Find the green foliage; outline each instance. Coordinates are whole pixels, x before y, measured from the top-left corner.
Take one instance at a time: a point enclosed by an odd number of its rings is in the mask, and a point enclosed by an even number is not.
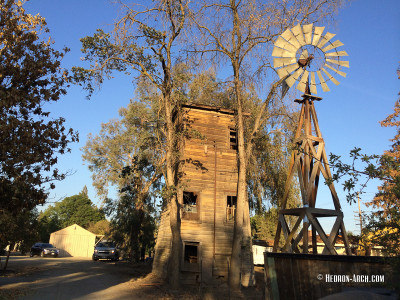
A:
[[[385,156],[361,154],[361,148],[355,148],[350,151],[349,155],[352,160],[352,164],[346,164],[340,160],[341,157],[334,154],[330,153],[329,158],[329,163],[333,172],[332,178],[326,181],[327,186],[334,181],[338,181],[345,178],[343,185],[343,190],[347,192],[346,198],[349,203],[355,203],[357,194],[361,192],[366,186],[370,179],[378,178],[383,179],[387,175],[377,166],[387,160]],[[361,183],[361,189],[356,191],[356,187],[362,179],[366,178],[366,180]],[[357,168],[357,163],[360,163],[364,165],[363,169],[361,170]]]
[[[109,236],[111,231],[110,223],[108,220],[104,219],[96,222],[91,222],[87,228],[86,229],[91,232],[96,234],[101,235]]]
[[[59,203],[55,204],[55,209],[62,228],[75,224],[77,224],[85,228],[87,228],[90,223],[99,221],[105,218],[102,210],[98,209],[87,196],[81,194],[68,197]]]
[[[71,129],[64,128],[64,118],[49,118],[50,113],[43,110],[44,104],[55,101],[65,94],[69,79],[68,73],[59,65],[68,48],[61,52],[54,50],[51,46],[51,40],[45,41],[40,39],[40,36],[47,35],[48,31],[44,18],[38,15],[34,16],[25,13],[19,0],[17,4],[12,0],[0,0],[0,7],[0,75],[0,209],[17,215],[22,209],[29,210],[39,204],[44,203],[48,195],[47,188],[54,188],[53,181],[62,179],[66,176],[53,167],[57,162],[57,155],[70,151],[67,144],[78,140],[78,134]]]
[[[147,161],[139,159],[135,157],[131,166],[127,166],[123,170],[120,176],[130,178],[129,182],[125,184],[120,191],[120,198],[116,201],[107,198],[105,209],[107,213],[111,217],[112,239],[119,243],[128,254],[131,259],[138,262],[145,252],[153,250],[155,243],[155,220],[154,216],[155,208],[153,203],[151,203],[151,195],[154,195],[154,186],[152,186],[152,180],[157,180],[157,176],[153,179],[145,178],[154,172],[153,171]]]
[[[87,189],[84,188],[80,194],[64,198],[61,202],[57,203],[53,206],[49,206],[46,210],[39,215],[39,229],[41,241],[45,242],[49,241],[50,234],[56,231],[74,224],[78,224],[84,228],[88,228],[92,224],[105,219],[105,215],[102,209],[98,209],[87,196]]]
[[[38,218],[39,222],[39,230],[38,228],[39,234],[39,241],[44,242],[49,242],[50,236],[51,233],[59,230],[62,229],[58,215],[56,210],[53,206],[49,206],[45,211],[40,213]]]
[[[251,217],[251,222],[252,236],[254,239],[269,240],[273,240],[275,236],[276,230],[276,225],[278,221],[278,208],[272,208],[269,210]]]
[[[36,209],[31,210],[22,210],[19,214],[15,215],[3,213],[0,213],[0,249],[4,249],[8,244],[12,250],[15,244],[19,243],[19,250],[23,253],[29,250],[32,244],[37,241],[38,237],[38,213]]]
[[[156,114],[146,103],[132,102],[125,108],[121,108],[119,112],[121,120],[112,120],[107,123],[103,123],[99,135],[89,135],[86,144],[83,148],[83,159],[89,163],[89,169],[92,173],[93,184],[99,196],[107,198],[109,184],[121,189],[131,180],[130,173],[126,173],[122,174],[124,168],[134,165],[138,159],[147,177],[151,177],[156,169],[161,172],[161,163],[164,152],[160,140],[160,132],[159,121]]]

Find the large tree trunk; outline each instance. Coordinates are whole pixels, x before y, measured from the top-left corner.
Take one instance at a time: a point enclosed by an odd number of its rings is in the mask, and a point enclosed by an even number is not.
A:
[[[176,155],[174,147],[174,142],[175,138],[174,133],[174,127],[172,117],[172,111],[169,96],[168,94],[165,98],[166,133],[167,135],[166,166],[166,181],[170,197],[169,207],[170,205],[170,224],[172,239],[172,244],[168,266],[168,279],[170,284],[173,289],[179,288],[180,284],[179,276],[180,272],[180,261],[182,248],[182,244],[180,232],[180,227],[181,223],[180,216],[180,205],[176,190],[177,187],[176,182],[176,169],[178,165],[176,162]]]
[[[247,230],[242,226],[246,225],[246,227],[250,224],[249,217],[249,213],[247,196],[246,171],[246,160],[244,142],[244,135],[243,112],[242,102],[240,91],[240,83],[238,75],[238,65],[234,81],[237,100],[237,122],[238,144],[238,176],[237,199],[237,208],[235,216],[234,233],[232,247],[232,253],[229,277],[229,284],[232,289],[239,289],[241,282],[241,272],[242,258],[248,257],[251,243],[251,238]]]

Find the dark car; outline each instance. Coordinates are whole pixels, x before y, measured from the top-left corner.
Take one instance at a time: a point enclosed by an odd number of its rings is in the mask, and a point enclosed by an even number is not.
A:
[[[103,242],[100,242],[95,245],[94,252],[92,258],[95,262],[96,261],[100,259],[110,259],[116,261],[120,260],[119,259],[119,254],[115,245],[113,242],[105,241],[101,241]]]
[[[41,257],[50,256],[57,257],[59,254],[59,250],[51,244],[47,243],[35,243],[31,248],[30,253],[30,257],[32,257],[35,255],[40,255]]]

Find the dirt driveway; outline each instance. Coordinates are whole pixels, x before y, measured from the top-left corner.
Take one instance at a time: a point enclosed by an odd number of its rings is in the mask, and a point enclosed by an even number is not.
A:
[[[48,258],[20,256],[11,256],[8,267],[9,271],[3,274],[0,278],[0,299],[83,299],[135,299],[133,294],[135,283],[138,279],[145,277],[151,270],[149,265],[133,266],[125,262],[118,262],[100,261],[94,262],[88,259],[78,258]],[[137,291],[139,297],[141,293],[145,292],[146,288],[141,291]],[[150,277],[146,280],[151,282]],[[153,290],[155,286],[150,286]]]
[[[229,296],[229,291],[226,284],[215,286],[185,286],[179,291],[171,291],[167,284],[161,284],[159,280],[150,274],[151,266],[147,264],[131,264],[127,262],[93,261],[83,258],[48,258],[21,256],[11,256],[7,273],[0,273],[0,300],[18,299],[33,300],[90,299],[99,299],[103,300],[114,299],[138,299],[142,300],[163,299],[216,299],[220,300],[227,299],[262,299],[262,285],[260,281],[257,288],[245,289],[238,294]]]

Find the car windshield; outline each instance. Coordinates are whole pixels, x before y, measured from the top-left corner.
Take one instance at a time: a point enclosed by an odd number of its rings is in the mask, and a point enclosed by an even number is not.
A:
[[[96,247],[100,247],[111,248],[115,247],[113,246],[115,245],[111,242],[101,242],[97,244]]]
[[[51,244],[47,243],[43,243],[42,246],[44,248],[56,248]]]

